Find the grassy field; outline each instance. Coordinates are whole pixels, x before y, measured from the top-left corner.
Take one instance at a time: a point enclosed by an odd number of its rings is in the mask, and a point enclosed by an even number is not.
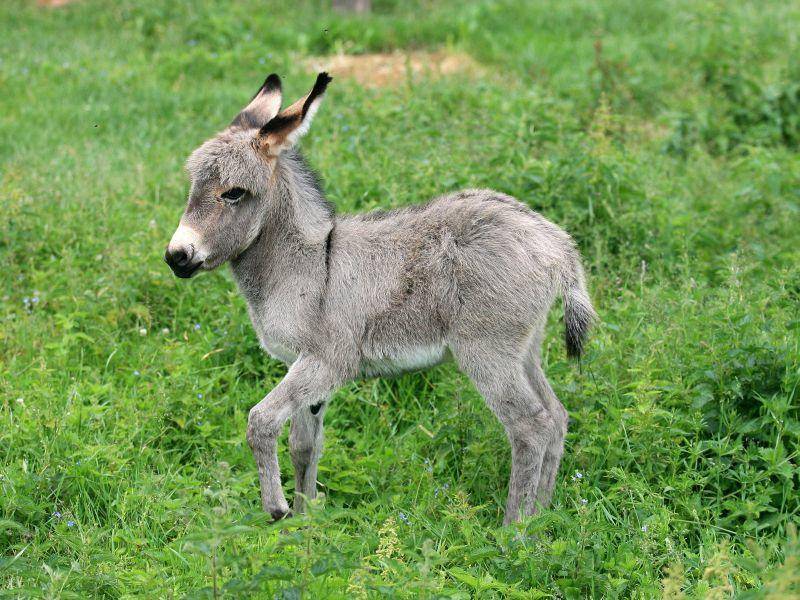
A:
[[[57,597],[472,598],[800,598],[800,342],[800,3],[793,1],[477,1],[375,0],[374,14],[362,19],[330,14],[318,4],[125,1],[81,1],[57,10],[15,0],[0,8],[0,595]],[[511,455],[503,432],[468,381],[448,364],[423,374],[355,383],[337,393],[328,412],[320,480],[324,498],[309,515],[271,525],[260,515],[255,465],[244,437],[248,412],[286,372],[261,351],[227,269],[188,282],[175,279],[161,259],[188,194],[183,162],[190,151],[230,121],[270,71],[282,74],[287,98],[303,94],[314,79],[304,62],[310,56],[388,52],[397,49],[464,53],[480,65],[460,75],[401,78],[392,86],[366,89],[346,77],[336,78],[303,148],[340,212],[400,206],[463,187],[491,187],[516,196],[574,234],[585,257],[593,297],[602,319],[579,366],[565,360],[559,309],[552,314],[544,357],[548,374],[573,420],[552,508],[512,528],[500,527]],[[286,492],[292,494],[286,435],[280,445]]]

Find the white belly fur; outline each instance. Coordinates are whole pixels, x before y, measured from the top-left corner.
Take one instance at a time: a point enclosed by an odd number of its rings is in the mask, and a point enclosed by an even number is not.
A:
[[[420,346],[378,357],[365,357],[361,369],[363,375],[368,376],[395,375],[405,372],[427,368],[441,363],[445,357],[446,349],[444,345]]]
[[[361,375],[365,377],[398,375],[405,372],[423,369],[440,364],[446,357],[447,350],[444,344],[419,346],[396,352],[375,356],[363,357],[361,368]],[[297,358],[297,353],[281,338],[273,333],[259,336],[262,347],[274,358],[290,366]]]

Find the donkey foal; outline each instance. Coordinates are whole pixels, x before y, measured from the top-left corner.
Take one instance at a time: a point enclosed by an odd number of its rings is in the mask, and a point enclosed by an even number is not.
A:
[[[595,313],[587,293],[579,255],[568,234],[513,198],[490,190],[466,190],[403,209],[338,216],[325,198],[316,177],[293,146],[308,129],[331,78],[321,72],[309,94],[282,110],[281,80],[273,73],[227,128],[193,152],[186,163],[192,182],[187,206],[164,257],[176,275],[187,279],[200,270],[212,270],[229,260],[261,345],[274,357],[290,365],[286,376],[249,414],[247,439],[257,462],[263,508],[278,519],[290,512],[281,487],[276,441],[286,421],[291,419],[290,449],[296,477],[295,511],[302,511],[304,499],[315,498],[317,469],[322,447],[323,418],[328,399],[336,388],[355,378],[388,375],[431,366],[449,357],[469,376],[507,432],[513,452],[505,524],[531,514],[550,501],[567,431],[567,412],[556,397],[540,366],[540,349],[547,313],[557,295],[563,296],[568,354],[578,356]]]

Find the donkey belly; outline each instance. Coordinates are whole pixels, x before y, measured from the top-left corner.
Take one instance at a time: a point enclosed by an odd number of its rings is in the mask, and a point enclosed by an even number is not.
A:
[[[363,357],[361,367],[361,373],[362,377],[390,376],[431,367],[441,363],[447,358],[448,353],[444,344],[418,346],[397,351],[388,351],[383,354]]]

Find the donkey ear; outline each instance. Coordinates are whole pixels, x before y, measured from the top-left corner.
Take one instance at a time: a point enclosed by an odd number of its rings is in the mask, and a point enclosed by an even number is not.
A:
[[[282,151],[293,146],[308,130],[312,120],[321,103],[326,88],[332,79],[326,72],[321,72],[318,76],[312,89],[308,94],[279,113],[259,130],[259,143],[262,149],[271,155],[277,155]]]
[[[281,81],[278,75],[274,73],[268,76],[258,91],[247,106],[237,115],[231,123],[231,127],[252,128],[260,128],[277,115],[280,110],[282,100]]]

